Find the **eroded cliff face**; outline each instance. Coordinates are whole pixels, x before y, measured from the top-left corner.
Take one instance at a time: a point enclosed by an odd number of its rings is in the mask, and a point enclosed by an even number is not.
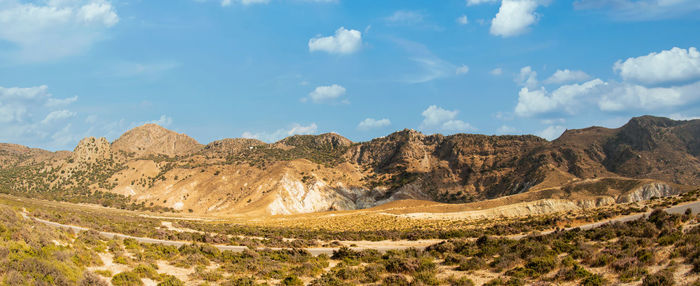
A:
[[[405,130],[393,134],[351,147],[346,154],[349,161],[372,169],[375,173],[392,177],[404,182],[419,182],[419,186],[431,199],[443,202],[464,202],[523,192],[545,178],[537,171],[542,166],[525,164],[520,160],[522,155],[548,143],[546,140],[533,136],[494,136],[459,134],[450,136],[434,135],[425,135],[413,130]]]
[[[675,195],[680,194],[681,190],[677,188],[674,188],[668,184],[659,182],[652,183],[646,184],[626,194],[617,197],[616,202],[621,203],[626,203],[643,201],[648,200],[654,198],[661,198]]]

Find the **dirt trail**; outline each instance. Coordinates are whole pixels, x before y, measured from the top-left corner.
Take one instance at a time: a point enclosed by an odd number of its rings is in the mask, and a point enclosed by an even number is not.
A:
[[[377,242],[365,241],[344,241],[347,245],[354,244],[358,245],[349,248],[358,251],[368,249],[373,249],[381,252],[385,252],[389,250],[398,250],[410,248],[414,248],[423,249],[428,246],[443,241],[438,239],[432,239],[430,240],[406,241],[381,241]],[[97,231],[102,236],[111,239],[115,238],[122,239],[133,239],[141,243],[157,243],[165,245],[171,245],[177,247],[192,243],[185,241],[177,241],[138,237],[116,233]],[[612,222],[622,222],[634,220],[650,214],[652,212],[635,214],[587,224],[578,226],[576,228],[587,229],[591,229]],[[691,209],[694,214],[700,213],[700,201],[695,201],[670,207],[665,209],[668,213],[680,214],[684,213],[687,209]],[[28,216],[23,210],[22,215],[27,219],[31,219],[45,224],[51,226],[71,230],[76,232],[91,230],[87,228],[57,223]],[[331,255],[339,247],[310,247],[305,249],[315,256],[323,254]],[[245,246],[213,245],[220,250],[225,251],[241,252],[248,248]],[[527,234],[505,236],[508,238],[515,239],[520,239],[527,236]],[[277,250],[290,248],[272,248],[262,247],[261,249],[266,249]],[[553,232],[553,230],[541,232],[541,234],[545,234]]]

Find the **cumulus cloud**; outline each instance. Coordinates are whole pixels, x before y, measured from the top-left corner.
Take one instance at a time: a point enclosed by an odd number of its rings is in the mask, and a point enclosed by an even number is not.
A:
[[[518,97],[518,102],[515,109],[515,114],[522,117],[528,117],[556,111],[562,111],[571,114],[575,113],[577,108],[581,107],[580,98],[591,93],[606,83],[599,79],[595,79],[582,84],[574,84],[562,86],[550,93],[543,87],[532,90],[524,86],[520,91]]]
[[[34,87],[0,87],[0,124],[0,142],[9,142],[38,147],[54,149],[65,147],[66,140],[68,132],[72,130],[70,126],[70,120],[78,114],[67,108],[71,103],[76,101],[78,97],[64,98],[55,98],[48,92],[48,87],[43,85]],[[73,135],[70,139],[77,139]],[[58,136],[58,132],[64,132]]]
[[[619,60],[614,65],[613,69],[625,80],[648,84],[654,84],[692,80],[700,78],[700,53],[694,46],[687,49],[673,47],[672,49],[659,52],[653,52],[647,55],[634,58],[629,58],[624,61]]]
[[[435,105],[432,105],[422,112],[424,119],[421,124],[421,129],[438,129],[448,131],[471,131],[476,129],[468,123],[456,118],[459,112],[456,110],[447,110]]]
[[[695,120],[700,119],[700,116],[689,116],[679,113],[672,113],[674,114],[669,114],[668,117],[675,120]]]
[[[584,72],[579,70],[573,70],[566,69],[562,70],[557,70],[554,74],[544,81],[544,83],[549,84],[559,84],[571,82],[581,82],[590,79],[590,76]]]
[[[628,83],[613,83],[609,84],[609,89],[604,92],[598,103],[599,108],[604,111],[643,110],[653,110],[666,109],[674,107],[681,107],[692,102],[696,102],[700,97],[700,82],[680,86],[660,87],[647,87],[640,85]]]
[[[8,42],[13,45],[3,49],[7,60],[36,62],[53,60],[80,53],[88,49],[96,42],[104,38],[104,32],[119,22],[119,17],[116,11],[109,1],[103,0],[46,1],[25,3],[14,0],[7,0],[2,2],[0,10],[0,39]]]
[[[465,74],[469,72],[469,67],[465,65],[462,65],[458,67],[457,68],[455,73],[458,75],[463,74]]]
[[[537,1],[533,0],[502,0],[502,2],[498,12],[491,22],[490,33],[497,36],[508,37],[519,35],[527,31],[529,27],[537,21],[537,15],[534,13],[538,5]]]
[[[475,128],[470,124],[461,120],[449,120],[443,123],[441,128],[448,131],[468,131],[475,130]]]
[[[555,139],[559,137],[567,129],[563,126],[559,125],[552,125],[554,126],[549,126],[543,130],[537,133],[537,135],[550,141]]]
[[[331,102],[338,100],[346,94],[346,89],[340,85],[335,84],[328,86],[320,86],[316,87],[313,91],[309,93],[308,97],[302,99],[303,102],[310,100],[314,103],[318,103]],[[343,103],[348,103],[347,100],[343,100]]]
[[[243,138],[248,138],[262,140],[262,141],[270,143],[278,141],[286,137],[294,135],[300,135],[313,134],[317,133],[317,125],[314,123],[305,126],[297,123],[293,123],[289,128],[282,128],[272,132],[259,132],[255,133],[248,131],[244,132],[242,135]]]
[[[700,73],[696,70],[698,53],[693,47],[687,50],[673,48],[673,49],[616,62],[613,67],[621,75],[622,81],[594,79],[580,84],[561,85],[551,92],[544,87],[538,87],[534,71],[528,67],[523,68],[515,81],[524,86],[518,94],[518,102],[514,111],[517,116],[524,117],[568,114],[573,115],[587,109],[595,109],[606,112],[651,111],[675,112],[680,108],[684,108],[700,102]],[[556,72],[547,82],[556,83],[568,78],[582,79],[589,76],[585,73],[565,70]]]
[[[362,45],[362,35],[360,31],[354,30],[348,30],[343,27],[340,27],[333,36],[321,37],[315,37],[309,40],[308,45],[310,53],[311,52],[321,51],[333,54],[350,54],[358,51]]]
[[[517,132],[517,129],[513,127],[506,125],[501,125],[497,130],[497,134],[513,134]]]
[[[515,80],[518,85],[524,86],[530,88],[536,87],[538,84],[537,76],[537,72],[533,70],[530,66],[522,67],[519,73],[516,77]]]
[[[358,129],[363,130],[367,130],[379,128],[388,126],[392,123],[389,119],[385,118],[382,119],[366,118],[358,124]]]
[[[461,25],[465,25],[469,23],[468,18],[466,15],[461,15],[463,16],[458,17],[456,20],[457,23]]]
[[[489,72],[491,75],[498,76],[502,75],[503,71],[502,68],[495,68]]]

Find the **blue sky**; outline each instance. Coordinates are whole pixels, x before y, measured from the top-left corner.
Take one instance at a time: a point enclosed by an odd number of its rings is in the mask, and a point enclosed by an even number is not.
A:
[[[700,2],[693,0],[466,0],[442,1],[286,0],[174,1],[62,0],[32,1],[0,0],[0,142],[9,142],[54,150],[72,149],[83,136],[105,136],[111,141],[130,128],[152,121],[206,143],[222,138],[251,137],[271,142],[293,134],[339,133],[355,141],[363,141],[409,127],[427,133],[534,134],[553,140],[566,129],[599,125],[617,128],[633,116],[649,114],[685,119],[700,117]]]

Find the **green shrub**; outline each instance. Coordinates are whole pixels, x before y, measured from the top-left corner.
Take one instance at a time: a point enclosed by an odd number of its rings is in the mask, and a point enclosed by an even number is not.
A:
[[[83,273],[83,277],[78,281],[78,285],[83,286],[106,286],[109,284],[106,282],[101,278],[97,275],[91,272],[87,271]]]
[[[549,272],[555,268],[557,264],[556,258],[551,256],[547,256],[543,257],[536,257],[527,262],[525,266],[527,269],[531,269],[535,274],[536,276],[543,275]]]
[[[481,258],[477,257],[473,257],[468,259],[462,263],[458,266],[457,270],[462,271],[468,271],[481,269],[485,267],[486,266],[486,262]]]
[[[112,285],[117,286],[139,286],[144,285],[140,277],[136,273],[127,271],[128,272],[122,272],[114,276],[111,281]]]
[[[667,271],[660,271],[656,273],[648,275],[643,279],[642,286],[668,286],[675,285],[675,281],[673,277],[673,274]]]
[[[406,278],[404,276],[395,274],[394,275],[390,275],[384,278],[382,285],[393,286],[409,286],[410,284]]]
[[[303,286],[304,284],[302,280],[296,276],[286,276],[281,282],[282,285],[291,286]]]
[[[449,279],[449,281],[448,281],[451,286],[473,286],[475,285],[473,281],[467,277],[462,277],[458,279]]]
[[[162,277],[162,281],[157,284],[157,286],[184,286],[185,284],[184,282],[180,280],[176,277],[171,275],[166,275],[163,279]]]
[[[599,274],[595,274],[587,277],[581,281],[581,285],[584,286],[599,286],[606,285],[607,283],[605,279]]]
[[[385,270],[381,265],[371,264],[371,265],[364,266],[366,267],[361,272],[364,277],[360,280],[361,282],[366,283],[373,283],[378,281],[381,279],[381,275],[384,271]]]

